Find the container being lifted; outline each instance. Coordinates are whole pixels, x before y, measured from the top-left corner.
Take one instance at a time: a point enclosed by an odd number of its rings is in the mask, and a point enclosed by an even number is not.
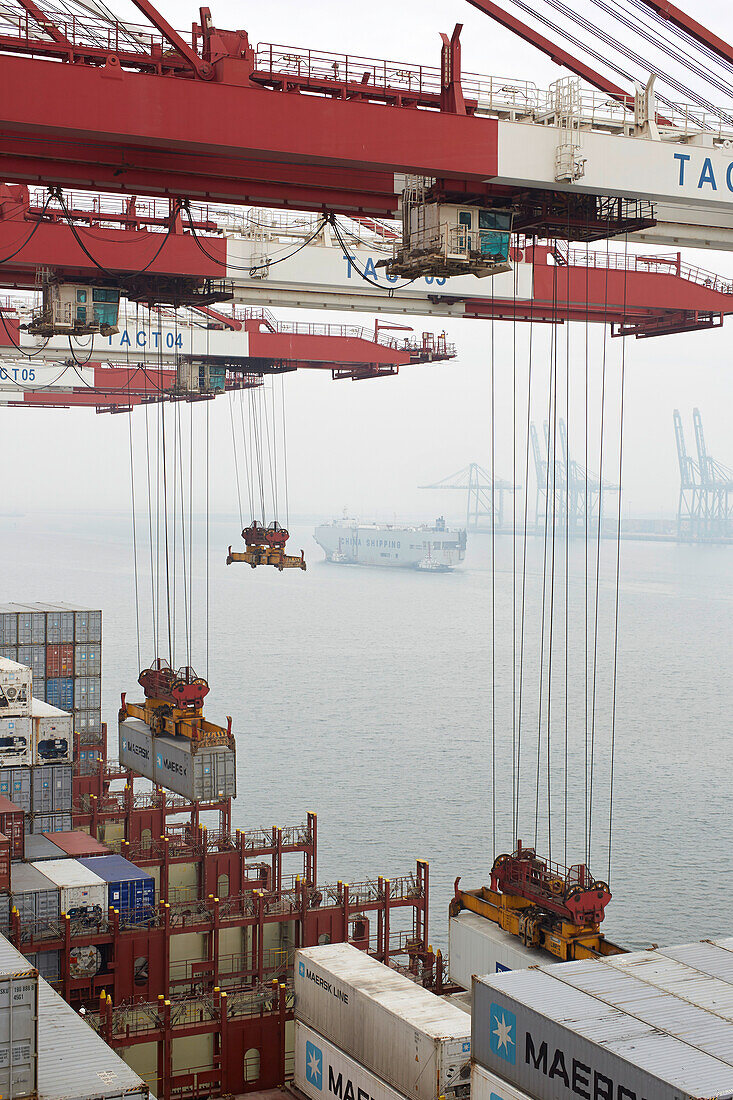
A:
[[[484,917],[465,910],[449,919],[449,980],[470,992],[473,975],[489,975],[509,970],[522,969],[535,965],[550,964],[557,961],[550,953],[541,948],[525,946],[518,938]]]
[[[128,717],[119,722],[119,761],[122,767],[129,768],[160,786],[175,792],[192,801],[213,802],[236,796],[236,756],[233,744],[212,744],[194,741],[189,738],[156,735],[146,723],[137,718]]]
[[[468,1097],[470,1085],[470,1017],[464,1012],[348,943],[296,950],[295,971],[295,1019],[329,1038],[338,1048],[410,1100]]]

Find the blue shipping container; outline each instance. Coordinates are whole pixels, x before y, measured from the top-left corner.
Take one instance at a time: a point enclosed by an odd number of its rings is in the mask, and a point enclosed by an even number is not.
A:
[[[151,916],[155,906],[155,883],[152,877],[123,857],[116,854],[80,858],[78,862],[96,874],[108,884],[108,905],[118,910],[122,916],[139,920],[144,920]]]
[[[74,680],[70,677],[64,678],[50,678],[46,680],[46,702],[61,709],[69,711],[73,709],[73,702]]]

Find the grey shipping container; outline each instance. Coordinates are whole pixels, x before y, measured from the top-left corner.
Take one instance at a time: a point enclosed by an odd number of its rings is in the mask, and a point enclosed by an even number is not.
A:
[[[37,1085],[37,1026],[39,991],[39,979],[36,971],[28,962],[4,937],[0,937],[0,1096],[16,1098],[35,1096]]]
[[[38,981],[38,1094],[45,1100],[147,1100],[151,1093],[146,1085],[73,1009],[40,977]]]
[[[294,1082],[297,1088],[311,1100],[320,1100],[325,1095],[332,1095],[341,1100],[345,1097],[373,1100],[401,1100],[401,1094],[300,1021],[295,1021],[295,1049]]]
[[[30,964],[37,969],[40,977],[51,983],[58,981],[60,977],[61,959],[61,952],[57,950],[55,951],[41,951],[34,953],[28,954],[27,958]]]
[[[67,854],[57,845],[41,833],[28,833],[26,830],[25,841],[25,858],[28,863],[52,859],[54,860],[62,858]]]
[[[0,645],[7,646],[17,646],[17,611],[5,611],[0,606]]]
[[[49,814],[71,810],[72,798],[72,764],[47,764],[34,766],[32,770],[32,796],[31,806],[33,815],[42,814]]]
[[[579,1097],[667,1100],[733,1097],[733,939],[729,938],[518,971],[473,980],[473,1053],[475,1061],[538,1100]]]
[[[121,766],[131,768],[141,775],[193,801],[215,801],[224,797],[236,797],[236,752],[225,746],[198,746],[185,738],[157,737],[152,735],[148,726],[140,720],[128,718],[119,725],[119,761]]]
[[[101,677],[101,644],[89,642],[75,645],[74,666],[74,672],[76,677]]]
[[[9,893],[3,892],[0,896],[0,932],[3,935],[9,935],[10,925],[10,913],[11,901]]]
[[[46,647],[44,643],[43,645],[22,645],[18,647],[18,662],[30,668],[33,675],[34,689],[36,678],[45,678],[46,672]]]
[[[75,612],[75,637],[74,639],[76,643],[88,643],[90,642],[101,643],[102,637],[102,611],[77,610]]]
[[[101,704],[101,678],[92,676],[82,676],[74,678],[74,710],[79,711],[100,709]]]
[[[80,711],[75,714],[75,728],[80,733],[91,733],[102,734],[102,724],[101,709],[90,709],[92,710]]]
[[[18,647],[13,645],[0,645],[0,658],[11,660],[17,663],[18,651]]]
[[[20,809],[27,813],[31,812],[31,769],[29,765],[20,767],[0,767],[0,794],[8,798]]]
[[[28,863],[18,863],[11,866],[11,902],[18,910],[22,921],[58,921],[60,916],[59,888],[44,875],[41,870]],[[57,848],[56,859],[62,855]]]
[[[46,639],[45,612],[34,611],[23,607],[18,613],[18,646],[33,645],[45,645]]]
[[[329,1038],[334,1045],[411,1100],[435,1100],[442,1096],[454,1098],[468,1095],[470,1087],[470,1017],[464,1012],[349,944],[333,944],[296,951],[295,972],[295,1018]]]
[[[471,1100],[532,1100],[524,1092],[511,1085],[498,1075],[490,1072],[477,1064],[473,1062],[471,1072]]]
[[[65,812],[30,814],[25,815],[24,823],[26,835],[50,832],[70,831],[72,827],[72,815],[69,811]]]
[[[449,920],[449,973],[451,981],[470,991],[473,974],[481,976],[537,965],[550,964],[558,960],[547,951],[524,946],[517,937],[505,931],[492,921],[469,911],[464,911]]]
[[[74,642],[74,611],[46,611],[46,636],[47,644],[70,644]]]

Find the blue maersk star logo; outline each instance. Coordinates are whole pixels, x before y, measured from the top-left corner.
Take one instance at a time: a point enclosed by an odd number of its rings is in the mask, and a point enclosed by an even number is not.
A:
[[[516,1053],[516,1016],[511,1012],[500,1005],[492,1003],[490,1009],[490,1051],[511,1065],[515,1065]]]
[[[304,977],[305,975],[305,967],[304,963],[301,959],[299,962],[299,976]]]
[[[322,1067],[322,1051],[309,1041],[306,1041],[306,1077],[308,1082],[313,1085],[316,1089],[321,1090],[323,1074]]]

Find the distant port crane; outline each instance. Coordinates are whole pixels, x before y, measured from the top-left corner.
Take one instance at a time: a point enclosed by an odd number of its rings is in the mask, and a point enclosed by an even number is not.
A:
[[[677,518],[677,534],[680,541],[715,541],[733,539],[733,471],[711,457],[708,453],[705,441],[701,414],[699,408],[692,410],[697,458],[690,456],[687,451],[682,420],[679,410],[674,410],[673,419],[680,474],[680,488]]]
[[[586,470],[578,461],[570,459],[565,419],[560,418],[558,422],[558,436],[560,443],[560,452],[551,444],[548,422],[544,424],[544,447],[534,422],[530,427],[530,437],[536,476],[535,521],[538,528],[544,525],[546,512],[551,522],[550,509],[546,508],[545,500],[549,494],[551,507],[554,498],[553,516],[556,528],[562,531],[567,527],[571,534],[585,529],[586,519],[589,526],[596,526],[602,517],[604,493],[618,493],[619,487]],[[554,450],[554,471],[552,461],[548,472],[548,455]]]
[[[504,503],[505,494],[517,491],[521,486],[515,485],[502,479],[492,478],[487,469],[474,462],[434,484],[418,486],[422,489],[443,490],[451,489],[466,492],[466,530],[475,532],[490,529],[493,510],[495,528],[504,527],[505,512]]]

